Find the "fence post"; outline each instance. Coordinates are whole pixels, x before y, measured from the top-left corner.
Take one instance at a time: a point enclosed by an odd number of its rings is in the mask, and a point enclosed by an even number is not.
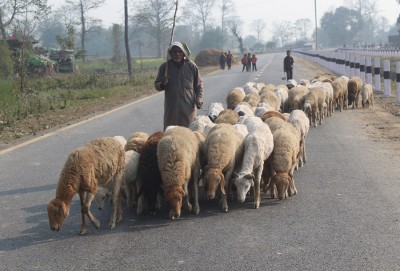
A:
[[[360,77],[360,56],[361,55],[357,54],[355,56],[355,75]]]
[[[384,60],[384,93],[387,97],[391,96],[391,88],[390,71],[390,60]]]
[[[345,72],[346,70],[345,75],[349,77],[350,75],[350,55],[347,51],[345,54],[345,65],[346,65],[345,70]]]
[[[355,74],[355,55],[352,53],[350,56],[350,77],[353,77]]]
[[[400,61],[399,61],[397,62],[396,63],[396,80],[397,96],[397,104],[400,104]]]
[[[380,59],[379,57],[375,57],[374,60],[374,68],[375,82],[375,86],[374,91],[376,92],[381,91],[381,86],[380,69]]]
[[[361,55],[360,58],[360,77],[364,83],[366,81],[365,70],[365,63],[366,59],[364,55]]]
[[[366,77],[367,83],[372,85],[372,63],[371,58],[372,57],[368,56],[366,58]]]

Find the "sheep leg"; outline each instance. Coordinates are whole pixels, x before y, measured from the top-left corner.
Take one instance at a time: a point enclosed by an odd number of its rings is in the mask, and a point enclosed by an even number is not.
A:
[[[91,192],[87,192],[86,194],[86,198],[85,203],[82,207],[82,212],[87,215],[89,219],[93,225],[96,229],[99,229],[100,225],[100,224],[99,220],[96,219],[91,212],[90,208],[91,206],[91,204],[95,197],[95,194]],[[85,233],[80,233],[83,234]]]
[[[297,193],[297,189],[296,189],[293,177],[294,170],[294,166],[292,166],[292,168],[289,173],[290,178],[289,185],[288,193],[289,197],[293,195],[296,195]]]
[[[261,176],[263,169],[263,164],[261,164],[261,166],[257,169],[255,173],[254,188],[254,208],[257,209],[259,208],[261,200],[260,190],[260,186]]]
[[[85,192],[80,191],[79,194],[79,195],[81,206],[82,223],[80,233],[82,235],[86,233],[88,228],[86,220],[86,216],[84,211],[85,201]]]
[[[184,191],[183,202],[185,209],[189,212],[193,211],[192,210],[192,206],[189,201],[189,199],[188,186],[189,181],[186,181],[184,184]]]
[[[198,194],[200,193],[198,192],[199,186],[199,182],[200,168],[200,164],[198,164],[198,166],[194,168],[193,172],[192,170],[193,182],[193,186],[194,200],[193,198],[194,204],[193,202],[194,206],[193,211],[195,214],[199,214],[200,210]]]
[[[143,192],[138,198],[137,207],[136,211],[138,215],[141,215],[143,213],[144,201],[144,197]]]
[[[121,192],[120,194],[121,177],[119,176],[114,176],[114,180],[113,195],[112,201],[113,205],[111,217],[109,225],[110,229],[113,229],[115,226],[116,222],[119,222],[122,218],[122,214],[120,214],[119,213],[120,217],[116,217],[118,216],[118,209],[120,209],[122,213],[121,204]]]

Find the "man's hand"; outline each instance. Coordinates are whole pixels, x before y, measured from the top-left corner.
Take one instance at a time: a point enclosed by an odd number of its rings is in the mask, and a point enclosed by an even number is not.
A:
[[[164,78],[160,84],[160,88],[163,89],[165,89],[167,84],[168,84],[168,78]]]
[[[203,99],[201,97],[197,97],[196,101],[196,105],[197,109],[201,109],[203,105]]]

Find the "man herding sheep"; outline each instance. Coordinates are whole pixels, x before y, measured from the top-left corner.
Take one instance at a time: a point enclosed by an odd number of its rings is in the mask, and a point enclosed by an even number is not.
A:
[[[197,115],[197,109],[202,108],[203,102],[203,84],[197,65],[189,59],[190,51],[186,45],[179,42],[175,42],[168,48],[168,60],[159,67],[158,75],[155,81],[155,88],[159,91],[165,90],[164,115],[164,130],[167,126],[174,125],[188,127],[190,123],[194,120]]]

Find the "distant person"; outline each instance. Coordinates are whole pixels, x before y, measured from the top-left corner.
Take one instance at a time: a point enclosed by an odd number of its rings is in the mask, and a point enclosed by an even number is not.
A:
[[[242,66],[243,64],[242,72],[246,69],[247,71],[247,56],[248,55],[244,54],[241,60]]]
[[[225,69],[226,57],[222,51],[219,59],[220,67],[220,69]]]
[[[189,59],[190,54],[190,50],[185,44],[178,42],[174,42],[167,50],[168,60],[159,66],[158,74],[154,84],[156,89],[159,91],[165,91],[164,110],[164,131],[167,126],[176,125],[188,127],[192,121],[197,117],[197,110],[203,107],[203,82],[200,76],[199,70],[197,66],[193,61]]]
[[[233,57],[233,56],[230,51],[228,51],[226,59],[226,63],[227,63],[228,70],[232,69],[231,68]]]
[[[284,59],[284,73],[285,71],[287,78],[285,79],[289,80],[293,79],[293,72],[294,60],[292,56],[291,55],[291,51],[289,50],[288,49],[286,53],[287,55]]]
[[[257,62],[257,58],[255,54],[253,54],[252,57],[251,61],[252,65],[252,71],[257,71],[257,68],[256,64]]]
[[[247,55],[247,66],[246,68],[247,72],[251,71],[251,66],[252,60],[251,55],[249,52]]]

